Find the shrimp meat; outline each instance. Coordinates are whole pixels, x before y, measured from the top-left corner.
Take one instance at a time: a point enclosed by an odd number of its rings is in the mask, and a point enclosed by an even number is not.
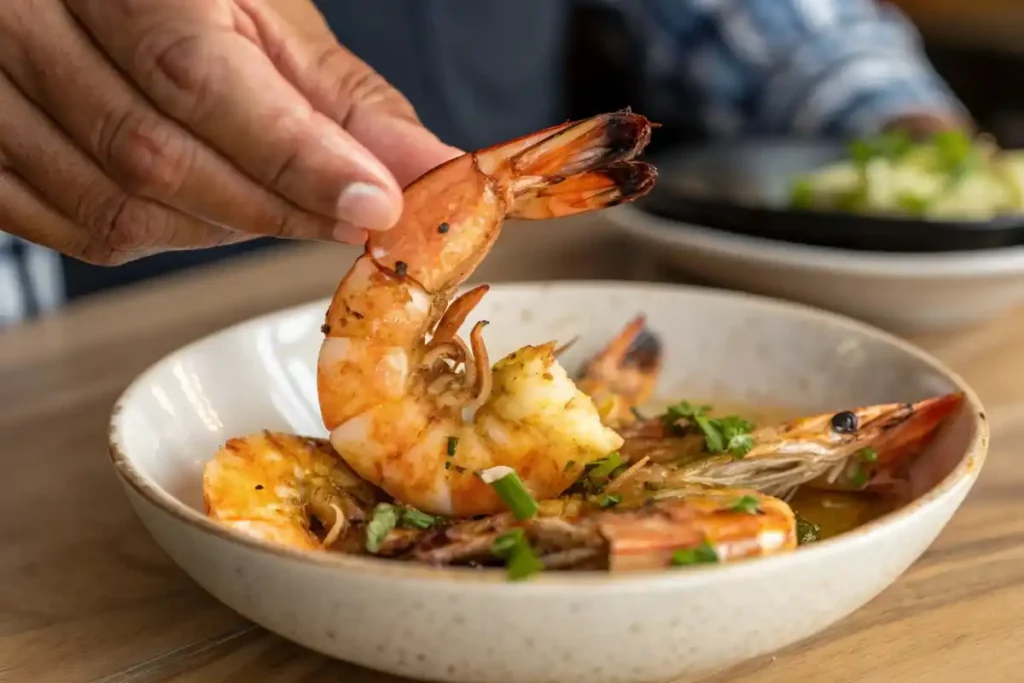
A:
[[[555,343],[520,348],[491,367],[483,337],[484,321],[475,323],[467,341],[456,334],[488,288],[480,286],[452,301],[455,292],[486,256],[500,232],[504,218],[537,219],[578,214],[634,200],[650,191],[657,174],[652,166],[633,160],[648,143],[652,124],[627,110],[562,125],[454,159],[419,178],[404,191],[404,212],[394,229],[370,234],[365,251],[341,282],[327,312],[317,372],[320,410],[336,451],[358,474],[402,503],[430,513],[451,516],[490,514],[504,509],[499,496],[475,474],[498,465],[513,468],[537,498],[555,498],[574,482],[582,466],[619,448],[623,438],[602,423],[592,400],[577,388],[555,358]]]

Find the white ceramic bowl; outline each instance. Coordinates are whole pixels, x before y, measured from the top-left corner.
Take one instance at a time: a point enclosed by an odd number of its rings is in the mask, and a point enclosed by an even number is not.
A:
[[[644,213],[634,206],[622,206],[601,215],[646,246],[643,259],[654,259],[710,284],[796,301],[846,314],[899,333],[929,332],[975,324],[988,320],[1024,302],[1024,246],[980,251],[911,254],[862,252],[797,244],[736,234],[674,221]]]
[[[781,302],[693,288],[625,283],[569,283],[495,287],[467,324],[485,317],[493,358],[523,344],[583,335],[565,361],[572,368],[610,338],[631,316],[642,311],[667,343],[667,357],[659,393],[666,397],[717,397],[815,412],[897,400],[908,401],[957,390],[967,393],[965,407],[920,461],[914,479],[919,496],[913,504],[849,534],[783,555],[734,564],[628,575],[548,573],[526,583],[508,583],[501,571],[448,570],[272,547],[219,527],[201,513],[201,472],[205,462],[227,438],[267,428],[322,435],[313,373],[326,301],[285,310],[225,330],[175,352],[138,377],[116,404],[110,431],[111,454],[130,501],[161,547],[206,590],[235,610],[280,635],[324,653],[365,666],[415,678],[480,683],[582,683],[678,680],[733,664],[808,637],[860,607],[896,579],[926,549],[953,514],[975,481],[986,451],[987,429],[977,398],[961,380],[924,353],[888,335],[840,317]]]

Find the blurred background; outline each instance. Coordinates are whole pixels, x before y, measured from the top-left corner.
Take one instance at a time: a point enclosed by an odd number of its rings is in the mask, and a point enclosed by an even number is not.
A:
[[[1024,3],[1020,0],[892,0],[918,27],[934,66],[968,108],[983,131],[991,132],[1004,147],[1024,147],[1024,90],[1018,86],[1024,51]],[[532,31],[567,31],[568,47],[564,60],[564,92],[560,96],[566,116],[576,118],[629,106],[646,113],[645,95],[639,87],[643,50],[616,12],[591,3],[576,3],[568,18],[529,26],[508,25],[495,48],[488,50],[496,35],[479,37],[481,58],[487,62],[485,51],[520,50]],[[225,249],[161,255],[115,269],[98,268],[62,257],[66,301],[86,296],[101,290],[120,287],[167,272],[231,257],[235,254],[270,248],[287,248],[287,243],[261,240]],[[701,131],[687,128],[683,117],[659,130],[650,151],[700,138]],[[357,3],[320,3],[334,26],[345,26],[360,9]],[[472,144],[473,113],[465,112],[454,131],[438,131],[447,141],[462,145]],[[342,36],[342,41],[358,54],[373,53],[374,30],[362,30],[355,36]],[[414,40],[416,31],[414,22],[406,22],[410,36],[394,35],[394,28],[381,23],[377,30],[389,34],[388,40]],[[516,121],[517,112],[509,110],[505,129],[534,130],[536,121]],[[488,63],[476,67],[477,86],[486,91]],[[529,54],[524,73],[551,55]],[[428,93],[408,93],[419,107],[432,96]],[[524,97],[541,96],[523,82]],[[414,82],[397,83],[400,89],[420,87]],[[387,76],[389,66],[369,60]],[[402,5],[412,15],[417,7]],[[387,62],[387,50],[378,50]],[[544,12],[542,0],[536,10]],[[429,114],[423,118],[430,125]]]
[[[888,0],[915,24],[923,39],[927,54],[933,65],[971,112],[982,130],[993,134],[1003,147],[1024,147],[1024,89],[1020,84],[1021,69],[1024,65],[1024,3],[1020,0]],[[571,24],[571,49],[567,67],[567,87],[571,117],[584,116],[629,105],[643,112],[642,91],[636,87],[640,50],[624,29],[621,18],[613,10],[587,6],[576,6]],[[652,151],[697,137],[698,133],[669,125],[659,131],[651,147]]]

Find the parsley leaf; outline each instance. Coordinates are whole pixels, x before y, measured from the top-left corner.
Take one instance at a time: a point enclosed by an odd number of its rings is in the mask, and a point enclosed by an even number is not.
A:
[[[754,447],[754,441],[750,433],[755,427],[752,423],[738,416],[727,416],[720,418],[713,418],[706,413],[711,410],[710,406],[694,406],[685,400],[668,408],[665,419],[671,424],[676,424],[680,421],[685,421],[693,425],[703,434],[708,452],[713,453],[727,453],[738,459],[742,458]]]
[[[684,566],[697,564],[716,563],[720,560],[713,546],[705,539],[700,545],[694,548],[676,550],[672,556],[672,564],[675,566]]]
[[[743,512],[751,515],[755,515],[761,513],[761,509],[757,498],[750,495],[743,495],[736,503],[730,507],[730,510],[734,512]]]
[[[588,466],[588,476],[592,478],[604,478],[608,477],[618,468],[624,464],[619,452],[613,452],[605,457],[591,462]]]
[[[798,544],[803,545],[818,541],[820,536],[820,527],[796,514],[796,527]]]

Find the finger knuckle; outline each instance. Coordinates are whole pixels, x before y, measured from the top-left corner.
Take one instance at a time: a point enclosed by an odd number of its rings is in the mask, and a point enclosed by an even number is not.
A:
[[[157,246],[167,227],[160,218],[160,212],[151,211],[146,203],[129,196],[111,216],[108,228],[106,243],[114,252],[127,253],[142,251]]]
[[[384,77],[339,46],[333,43],[321,48],[311,66],[318,78],[323,78],[322,74],[333,74],[334,82],[330,84],[330,91],[334,93],[336,109],[342,111],[350,110],[354,104],[370,104],[382,102],[392,103],[398,107],[407,107],[412,113],[412,107],[405,99]]]
[[[133,253],[158,244],[162,229],[157,212],[150,211],[146,203],[128,195],[118,195],[99,201],[79,202],[78,214],[80,223],[92,233],[92,237],[85,246],[81,255],[84,260],[102,265],[116,265],[130,259]]]
[[[195,150],[183,135],[179,134],[170,123],[160,121],[151,116],[130,111],[115,115],[111,115],[102,121],[98,128],[95,146],[108,171],[121,186],[130,193],[164,199],[175,195],[188,176]]]
[[[145,66],[150,81],[173,90],[183,114],[200,115],[208,110],[214,100],[220,72],[220,59],[207,37],[199,33],[159,34],[159,35],[142,43],[140,59]]]

